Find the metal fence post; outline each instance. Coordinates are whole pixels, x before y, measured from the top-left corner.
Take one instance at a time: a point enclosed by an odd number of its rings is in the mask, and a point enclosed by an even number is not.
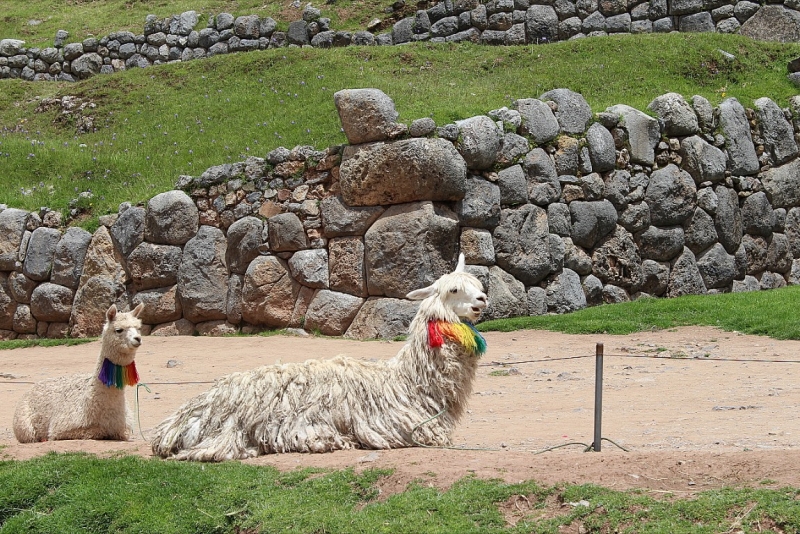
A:
[[[594,425],[594,436],[593,449],[596,453],[601,451],[602,429],[601,431],[602,421],[602,394],[603,372],[603,343],[596,343],[596,367],[595,390]]]

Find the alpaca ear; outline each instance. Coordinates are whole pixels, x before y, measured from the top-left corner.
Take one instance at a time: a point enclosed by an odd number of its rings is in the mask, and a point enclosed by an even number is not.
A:
[[[460,253],[459,256],[457,265],[454,272],[464,272],[465,266],[465,257],[463,253]]]
[[[138,318],[141,312],[144,308],[144,303],[142,302],[136,306],[132,312],[133,316]]]
[[[112,304],[109,308],[106,313],[106,317],[108,321],[113,321],[117,314],[117,308],[115,304]]]
[[[422,300],[434,294],[435,292],[433,285],[423,288],[412,291],[406,295],[406,298],[413,300]]]

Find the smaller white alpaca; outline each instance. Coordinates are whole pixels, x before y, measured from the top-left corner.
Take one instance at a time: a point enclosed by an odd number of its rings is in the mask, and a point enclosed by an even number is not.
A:
[[[472,325],[487,305],[487,297],[479,280],[464,270],[464,258],[461,254],[455,272],[444,275],[430,286],[410,292],[408,298],[422,301],[409,329],[409,339],[396,356],[388,361],[370,362],[338,356],[328,360],[309,360],[303,363],[279,364],[231,374],[219,379],[210,390],[188,401],[156,428],[151,445],[155,455],[183,460],[216,461],[247,458],[263,454],[289,452],[326,452],[349,448],[388,449],[420,445],[439,446],[449,445],[452,431],[465,410],[477,367],[478,357],[486,350],[485,341]]]
[[[132,417],[125,402],[124,387],[134,385],[139,381],[134,360],[136,351],[141,344],[141,322],[139,316],[144,306],[140,303],[132,312],[120,313],[114,304],[107,311],[101,339],[102,346],[95,373],[91,375],[82,374],[47,380],[38,383],[22,397],[16,408],[13,421],[13,430],[18,442],[28,443],[52,440],[86,439],[109,440],[128,440],[132,435]]]

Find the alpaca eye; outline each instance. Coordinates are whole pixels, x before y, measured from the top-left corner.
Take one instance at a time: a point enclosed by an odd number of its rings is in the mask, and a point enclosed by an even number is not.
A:
[[[458,293],[458,289],[454,288],[450,290],[450,292],[456,294],[454,293]]]
[[[117,334],[121,334],[123,331],[123,329],[122,328],[119,328],[115,329],[115,331]]]

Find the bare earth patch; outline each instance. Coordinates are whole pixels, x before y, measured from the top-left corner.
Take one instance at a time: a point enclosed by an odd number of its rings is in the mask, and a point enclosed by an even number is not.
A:
[[[800,343],[739,334],[710,328],[693,327],[623,336],[560,334],[542,331],[485,334],[489,347],[478,373],[468,414],[454,433],[454,449],[351,450],[325,454],[288,454],[264,456],[247,462],[287,470],[299,468],[393,468],[395,474],[380,483],[384,496],[403,490],[412,482],[444,488],[466,475],[515,482],[532,479],[542,484],[593,483],[619,490],[641,488],[656,494],[686,495],[723,486],[800,487],[800,363],[783,363],[770,360],[800,360]],[[147,438],[157,424],[184,401],[208,388],[214,379],[231,372],[276,363],[328,357],[338,354],[367,359],[392,357],[403,343],[275,336],[238,338],[176,337],[146,337],[136,359],[141,378],[151,389],[139,388],[140,433],[130,442],[68,441],[21,445],[15,441],[11,428],[14,406],[30,384],[20,383],[92,370],[100,342],[68,347],[18,349],[0,352],[0,457],[24,460],[51,451],[80,451],[102,455],[129,454],[150,455]],[[593,440],[595,345],[604,343],[603,436],[602,452],[583,452],[583,445],[571,445],[542,453],[547,448],[577,441],[589,445]],[[506,504],[509,520],[516,514],[524,514],[528,505],[522,497]],[[127,397],[133,406],[133,389]]]

